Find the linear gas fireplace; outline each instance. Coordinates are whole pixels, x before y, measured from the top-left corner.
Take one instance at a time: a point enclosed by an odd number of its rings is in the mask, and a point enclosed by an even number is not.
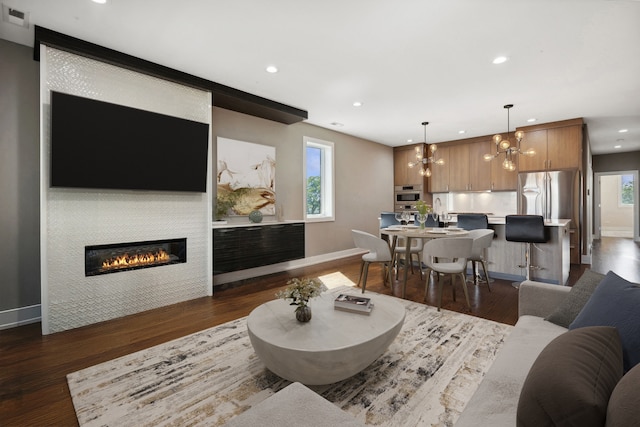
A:
[[[187,262],[187,253],[186,238],[162,240],[101,245],[85,246],[85,276],[92,276],[132,270],[137,269],[154,267]]]

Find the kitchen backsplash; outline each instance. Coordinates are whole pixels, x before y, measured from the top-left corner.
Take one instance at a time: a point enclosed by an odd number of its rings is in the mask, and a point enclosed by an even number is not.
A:
[[[497,216],[503,216],[517,213],[517,193],[515,192],[490,192],[468,193],[433,193],[433,200],[434,209],[438,212],[447,211],[445,212],[459,213],[463,212],[468,213],[485,213]],[[440,201],[441,208],[438,208],[438,198]]]

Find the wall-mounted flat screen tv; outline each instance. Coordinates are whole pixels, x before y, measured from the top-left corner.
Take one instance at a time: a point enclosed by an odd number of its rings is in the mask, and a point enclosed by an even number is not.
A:
[[[51,187],[60,187],[168,191],[206,192],[208,155],[209,125],[207,124],[115,104],[52,91],[51,100]]]

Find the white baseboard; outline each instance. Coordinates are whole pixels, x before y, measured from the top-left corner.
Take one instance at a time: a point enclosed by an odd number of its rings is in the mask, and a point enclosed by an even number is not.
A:
[[[236,281],[275,273],[313,265],[364,253],[367,252],[357,248],[351,249],[304,258],[266,266],[226,273],[219,274],[214,276],[214,286]]]
[[[41,321],[41,304],[34,305],[1,311],[0,312],[0,330],[7,329]]]
[[[609,229],[602,228],[601,231],[601,236],[606,237],[616,237],[629,238],[633,238],[633,230],[631,229],[623,229],[607,228]]]

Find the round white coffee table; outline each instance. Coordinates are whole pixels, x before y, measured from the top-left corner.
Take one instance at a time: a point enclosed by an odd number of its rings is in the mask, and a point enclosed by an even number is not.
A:
[[[345,293],[372,298],[374,307],[370,314],[353,313],[334,309],[333,302],[336,295],[326,292],[320,296],[311,300],[312,319],[304,324],[295,320],[295,306],[291,306],[288,301],[280,299],[263,304],[252,311],[248,317],[247,323],[248,333],[255,352],[270,371],[287,380],[308,385],[319,385],[335,383],[350,377],[366,368],[384,352],[400,331],[405,317],[405,307],[394,298],[384,295],[362,294],[356,289]]]

